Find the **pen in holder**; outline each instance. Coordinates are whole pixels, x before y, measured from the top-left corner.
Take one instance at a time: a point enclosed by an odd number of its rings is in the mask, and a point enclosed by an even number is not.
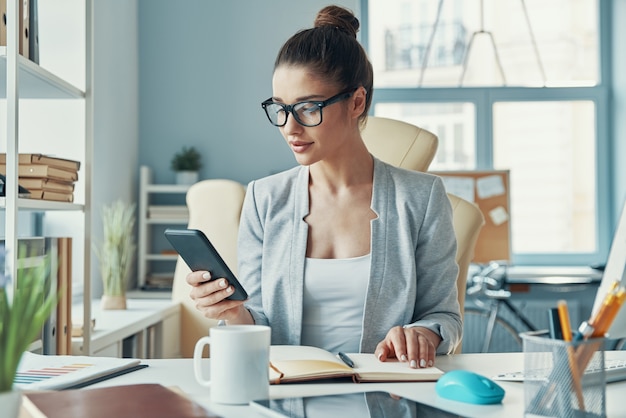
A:
[[[604,338],[599,338],[573,342],[548,338],[547,331],[522,333],[524,357],[524,382],[525,416],[542,417],[584,418],[606,417],[606,382],[604,366]]]

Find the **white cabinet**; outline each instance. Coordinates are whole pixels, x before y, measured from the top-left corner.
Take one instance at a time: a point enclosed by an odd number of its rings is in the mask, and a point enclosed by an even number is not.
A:
[[[162,233],[168,227],[179,227],[184,228],[188,223],[188,214],[184,199],[189,186],[185,185],[163,184],[154,184],[152,171],[148,166],[141,166],[140,173],[139,220],[138,259],[138,287],[143,290],[171,289],[177,255],[166,242]],[[177,204],[167,204],[159,203],[159,198],[164,199],[173,196]]]
[[[6,100],[6,117],[0,120],[0,128],[5,130],[6,135],[7,173],[6,197],[0,198],[0,204],[5,216],[5,241],[7,252],[5,272],[16,278],[16,254],[18,231],[18,212],[26,210],[41,212],[56,211],[77,211],[83,213],[84,231],[84,238],[79,245],[89,245],[91,219],[90,200],[92,137],[92,99],[91,92],[93,0],[85,0],[85,33],[86,51],[85,55],[86,87],[84,91],[74,86],[31,61],[18,54],[18,31],[13,29],[17,28],[19,0],[7,0],[7,45],[0,48],[0,100]],[[58,99],[84,100],[84,112],[79,117],[84,118],[85,131],[79,140],[84,141],[85,154],[83,159],[82,184],[84,188],[84,203],[66,203],[34,200],[19,198],[17,192],[17,157],[20,139],[20,119],[21,101],[30,99],[50,99],[49,106],[54,106]],[[79,277],[83,277],[84,295],[90,295],[90,250],[85,251],[84,272],[73,272]],[[87,324],[91,315],[90,297],[85,296],[83,312]],[[85,341],[83,345],[85,354],[90,354],[90,333],[87,329],[84,334]]]

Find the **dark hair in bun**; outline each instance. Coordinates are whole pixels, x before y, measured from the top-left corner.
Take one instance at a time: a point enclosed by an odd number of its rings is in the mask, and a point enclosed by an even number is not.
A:
[[[371,105],[373,85],[373,69],[365,51],[356,38],[360,25],[359,21],[350,10],[334,5],[324,7],[319,11],[316,17],[313,28],[300,31],[287,40],[280,50],[275,62],[274,69],[284,65],[305,67],[316,76],[338,85],[340,90],[346,90],[363,86],[367,92],[366,105],[361,119],[365,119]]]
[[[343,31],[356,39],[356,36],[360,26],[359,20],[349,10],[335,6],[328,6],[319,11],[314,22],[314,27],[316,28],[324,26],[331,26]]]

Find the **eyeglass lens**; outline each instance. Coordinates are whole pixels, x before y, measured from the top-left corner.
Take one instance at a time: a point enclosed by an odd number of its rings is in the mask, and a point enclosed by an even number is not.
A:
[[[322,115],[320,106],[318,104],[311,102],[296,103],[291,110],[285,105],[274,103],[267,104],[265,108],[268,117],[271,123],[277,126],[283,126],[286,122],[290,110],[297,122],[304,126],[315,126],[320,124]]]

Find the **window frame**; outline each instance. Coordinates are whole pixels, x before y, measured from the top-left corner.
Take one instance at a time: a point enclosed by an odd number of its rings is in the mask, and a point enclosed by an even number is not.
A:
[[[596,212],[596,251],[587,253],[513,253],[511,262],[516,265],[563,265],[567,266],[601,264],[607,260],[613,233],[612,226],[613,213],[612,208],[620,206],[612,192],[613,182],[611,178],[612,169],[611,149],[613,149],[610,111],[611,83],[611,2],[598,1],[599,82],[596,86],[582,87],[419,87],[395,88],[376,88],[373,95],[371,111],[372,116],[377,103],[436,103],[469,102],[475,106],[476,170],[493,170],[493,107],[497,102],[549,101],[572,101],[583,100],[593,102],[595,106],[596,162],[595,200]],[[361,22],[362,26],[361,43],[368,52],[369,30],[368,0],[360,0]]]

